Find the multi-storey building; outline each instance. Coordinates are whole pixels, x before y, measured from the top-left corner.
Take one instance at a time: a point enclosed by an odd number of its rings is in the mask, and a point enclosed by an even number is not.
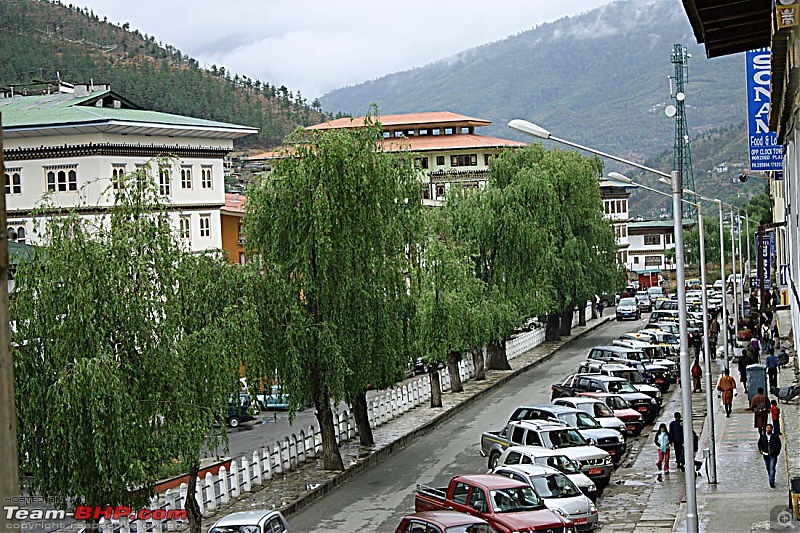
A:
[[[16,233],[17,242],[35,244],[40,237],[34,219],[34,211],[46,195],[55,208],[74,209],[87,218],[103,217],[113,205],[116,180],[126,173],[145,167],[157,181],[161,193],[172,206],[170,217],[192,251],[222,248],[220,210],[225,204],[223,157],[233,149],[233,139],[258,132],[254,128],[145,110],[112,91],[108,85],[60,85],[53,93],[35,96],[0,95],[0,111],[2,117],[5,166],[5,187],[9,229]],[[156,169],[155,158],[170,157],[167,167]]]
[[[490,159],[498,156],[503,149],[523,147],[525,143],[475,134],[475,128],[490,125],[490,121],[447,112],[427,112],[410,114],[384,115],[379,117],[385,141],[384,150],[391,152],[408,151],[413,153],[416,164],[421,172],[421,194],[426,203],[435,204],[444,199],[452,187],[467,188],[483,188],[488,180],[487,172]],[[364,127],[364,117],[339,119],[308,127],[309,131]],[[250,164],[264,163],[285,156],[285,152],[268,152],[247,159]]]
[[[674,225],[673,220],[660,220],[656,221],[632,222],[628,223],[628,237],[629,241],[627,269],[632,272],[638,272],[648,270],[672,270],[676,268],[674,261],[667,258],[667,252],[675,249],[674,232]],[[683,219],[684,230],[694,227],[694,221],[690,219]]]
[[[616,181],[608,180],[601,180],[599,184],[601,197],[603,204],[604,216],[614,228],[618,250],[617,253],[617,263],[621,265],[628,265],[630,243],[629,242],[628,231],[629,215],[628,202],[631,194],[629,189],[633,186]]]
[[[246,200],[246,196],[238,194],[233,194],[225,193],[225,206],[220,210],[221,220],[221,229],[222,249],[228,254],[228,260],[233,263],[245,264],[245,252],[242,234],[242,220],[244,216],[244,203]]]

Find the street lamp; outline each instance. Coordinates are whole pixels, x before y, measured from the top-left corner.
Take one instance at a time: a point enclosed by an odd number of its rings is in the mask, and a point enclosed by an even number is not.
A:
[[[675,225],[676,265],[678,283],[679,330],[680,338],[680,362],[684,444],[690,458],[694,457],[691,396],[690,384],[691,380],[687,332],[687,317],[684,262],[683,257],[683,234],[681,197],[682,193],[680,172],[675,172],[671,175],[635,162],[553,136],[548,130],[525,120],[515,119],[509,122],[508,127],[545,140],[550,140],[629,165],[655,174],[659,176],[672,179],[674,221]],[[690,466],[685,471],[685,486],[687,502],[687,531],[698,532],[698,526],[695,477],[694,468]]]
[[[702,204],[693,202],[682,198],[683,202],[695,207],[698,216],[699,232],[700,271],[702,291],[702,299],[704,342],[704,351],[706,355],[704,359],[706,382],[706,389],[705,394],[707,410],[707,419],[706,424],[709,429],[709,484],[717,484],[714,413],[713,383],[710,360],[711,352],[708,333],[709,329],[708,318],[709,314],[706,287],[707,283],[706,274],[705,241]],[[632,184],[660,195],[669,197],[669,194],[634,182],[622,174],[615,172],[609,172],[608,177],[614,180]],[[710,200],[686,188],[685,191],[697,198]],[[661,177],[659,182],[671,184],[671,180]]]

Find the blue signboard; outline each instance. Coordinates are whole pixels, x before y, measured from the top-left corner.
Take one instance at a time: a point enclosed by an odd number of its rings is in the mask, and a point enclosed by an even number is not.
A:
[[[770,132],[768,127],[770,100],[770,48],[761,48],[746,52],[747,92],[748,135],[749,143],[750,167],[751,171],[769,171],[782,170],[782,147],[777,144],[776,133]]]

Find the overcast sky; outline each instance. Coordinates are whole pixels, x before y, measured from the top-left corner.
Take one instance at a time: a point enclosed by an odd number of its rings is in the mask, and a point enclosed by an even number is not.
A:
[[[580,13],[611,2],[606,0],[401,0],[397,3],[356,0],[78,0],[74,4],[90,8],[100,17],[115,23],[129,22],[132,28],[179,49],[207,67],[216,64],[236,73],[301,92],[309,102],[332,89],[354,84],[423,65],[473,47],[502,38],[563,17]]]

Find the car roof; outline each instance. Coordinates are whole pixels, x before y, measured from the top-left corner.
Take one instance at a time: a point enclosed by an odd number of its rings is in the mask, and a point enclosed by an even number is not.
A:
[[[625,353],[632,352],[638,352],[642,351],[634,347],[629,347],[617,345],[609,345],[605,346],[596,346],[592,348],[592,350],[597,349],[608,350],[608,351]]]
[[[550,466],[533,464],[521,464],[517,465],[506,465],[498,466],[498,469],[506,469],[523,473],[529,476],[539,477],[540,476],[556,474],[561,474],[558,470]]]
[[[571,429],[562,423],[555,423],[552,421],[528,420],[521,420],[513,422],[522,425],[529,426],[530,429],[534,429],[546,431],[557,429]]]
[[[456,476],[477,485],[481,485],[489,489],[510,488],[521,486],[527,486],[523,483],[504,476],[493,474],[477,474],[475,475]]]
[[[452,510],[439,510],[437,511],[425,511],[407,515],[403,518],[410,519],[417,518],[424,519],[446,528],[462,525],[481,524],[485,524],[486,521],[478,517],[464,513]]]
[[[590,375],[602,381],[628,381],[623,378],[618,377],[614,376],[609,376],[602,374],[584,374],[586,375]]]
[[[537,404],[539,405],[529,406],[531,407],[525,406],[523,407],[534,409],[539,409],[546,410],[550,411],[554,413],[566,413],[583,412],[579,410],[574,408],[559,405],[551,404]]]
[[[564,397],[556,399],[558,400],[563,400],[573,404],[596,403],[603,403],[599,399],[583,396],[584,397],[576,396],[571,397]]]
[[[214,527],[237,525],[255,525],[266,519],[279,514],[278,511],[272,510],[256,510],[252,511],[245,511],[232,513],[220,519],[214,523]]]

